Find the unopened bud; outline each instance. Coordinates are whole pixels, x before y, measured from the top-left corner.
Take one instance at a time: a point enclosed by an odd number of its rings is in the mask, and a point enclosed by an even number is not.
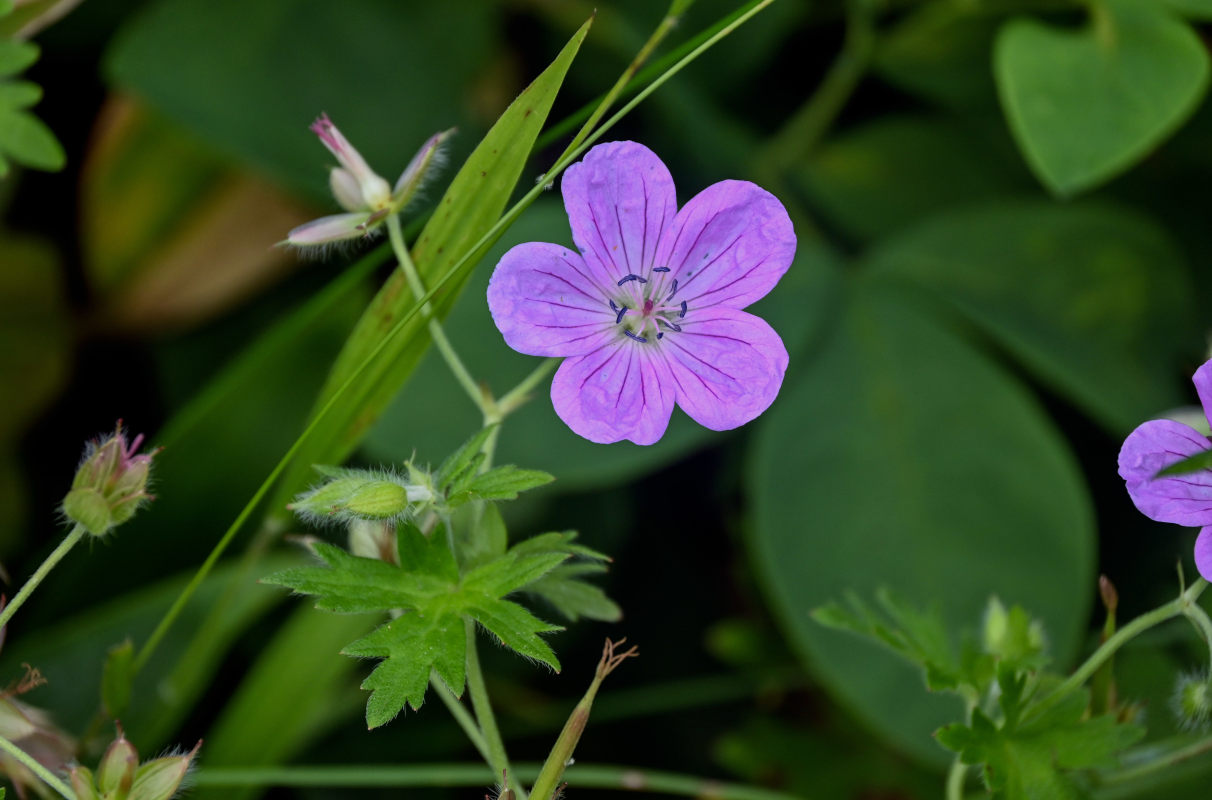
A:
[[[398,551],[394,525],[388,522],[362,520],[358,519],[349,522],[349,552],[356,556],[380,560],[398,565]]]
[[[998,658],[1020,663],[1026,663],[1042,657],[1046,642],[1042,626],[1039,621],[1031,619],[1024,609],[1017,605],[1007,609],[996,596],[992,596],[987,606],[982,634],[984,651]]]
[[[1172,704],[1181,726],[1189,730],[1204,730],[1212,718],[1212,682],[1206,673],[1179,676]]]
[[[120,423],[114,433],[105,438],[89,443],[73,481],[71,490],[65,497],[62,504],[63,513],[72,521],[82,526],[92,534],[100,536],[115,526],[128,521],[151,496],[147,491],[152,459],[155,453],[136,454],[143,437],[138,435],[128,444]]]
[[[147,762],[139,767],[128,800],[168,800],[176,793],[189,770],[201,744],[201,741],[186,755],[164,757]]]
[[[379,473],[362,470],[325,468],[331,480],[298,496],[289,508],[301,517],[315,523],[331,521],[350,523],[356,520],[384,522],[399,520],[407,516],[413,504],[433,500],[432,492],[425,486],[415,485],[392,473]]]
[[[101,800],[95,786],[95,781],[91,770],[85,767],[77,765],[71,769],[69,778],[72,788],[77,800]]]
[[[111,800],[124,800],[131,790],[138,765],[138,754],[133,745],[127,740],[119,726],[118,738],[112,742],[101,759],[96,775],[96,785],[100,794]]]

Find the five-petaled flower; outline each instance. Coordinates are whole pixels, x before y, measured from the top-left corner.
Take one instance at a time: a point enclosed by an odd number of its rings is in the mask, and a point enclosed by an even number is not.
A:
[[[399,213],[412,200],[430,172],[439,164],[442,144],[454,131],[446,131],[433,135],[415,155],[393,187],[371,169],[359,152],[354,148],[324,113],[310,127],[341,165],[330,170],[330,187],[335,199],[348,213],[326,216],[306,223],[290,231],[284,244],[307,247],[372,235],[389,215]]]
[[[771,404],[780,389],[789,357],[779,335],[763,320],[741,310],[767,294],[789,267],[797,243],[787,211],[774,196],[748,181],[724,181],[708,187],[678,211],[673,180],[665,165],[648,149],[632,141],[598,145],[565,173],[561,189],[578,253],[559,245],[533,242],[513,247],[498,263],[488,288],[488,303],[496,324],[510,347],[525,354],[566,358],[554,376],[551,392],[555,411],[574,432],[591,441],[605,443],[628,439],[638,444],[656,443],[666,429],[675,403],[700,424],[714,430],[730,430],[755,418]]]
[[[1119,455],[1119,474],[1126,482],[1128,491],[1137,508],[1151,519],[1193,527],[1201,527],[1195,546],[1195,563],[1204,579],[1212,580],[1212,471],[1206,470],[1174,476],[1155,477],[1160,470],[1186,458],[1212,449],[1212,440],[1189,426],[1173,420],[1158,419],[1146,422],[1134,430],[1125,441]],[[1193,380],[1206,416],[1212,421],[1212,361],[1208,361],[1195,372]]]

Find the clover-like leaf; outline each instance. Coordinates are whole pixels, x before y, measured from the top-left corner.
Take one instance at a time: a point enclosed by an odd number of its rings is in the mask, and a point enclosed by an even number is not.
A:
[[[563,629],[539,619],[524,607],[504,598],[541,580],[581,548],[571,544],[572,534],[546,534],[526,541],[461,576],[441,527],[428,536],[407,522],[396,530],[400,566],[382,561],[354,556],[330,544],[314,543],[312,549],[325,565],[288,569],[264,578],[262,582],[290,587],[298,593],[316,596],[316,608],[341,613],[355,613],[379,610],[396,614],[394,619],[342,649],[346,655],[384,659],[361,686],[372,692],[367,707],[367,724],[371,729],[392,720],[406,704],[416,710],[422,705],[431,674],[435,674],[458,696],[464,687],[468,624],[476,622],[503,644],[523,656],[559,670],[559,660],[540,635]]]

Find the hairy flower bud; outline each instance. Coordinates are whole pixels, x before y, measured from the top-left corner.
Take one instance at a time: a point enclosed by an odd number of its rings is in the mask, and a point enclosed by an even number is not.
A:
[[[98,792],[109,800],[125,800],[131,790],[138,765],[138,755],[136,749],[125,737],[121,727],[118,728],[118,737],[110,745],[103,756],[96,773],[96,785]]]
[[[128,800],[168,800],[177,792],[186,776],[201,745],[201,741],[188,754],[163,757],[144,763],[138,768]]]
[[[1212,681],[1207,673],[1181,675],[1178,680],[1172,704],[1175,713],[1181,726],[1189,730],[1204,730],[1212,718]]]
[[[427,486],[416,483],[390,472],[374,472],[366,470],[321,468],[328,481],[298,496],[289,508],[302,518],[313,523],[336,522],[349,524],[357,520],[377,522],[388,522],[406,518],[414,504],[433,500],[433,493]]]
[[[144,503],[153,497],[147,492],[152,459],[156,453],[135,454],[144,439],[140,434],[128,444],[120,422],[114,433],[104,438],[89,443],[73,481],[72,488],[63,500],[62,510],[69,520],[81,525],[93,535],[100,536],[112,528],[129,520]]]
[[[190,753],[163,757],[139,764],[137,753],[119,726],[117,739],[109,746],[95,774],[85,767],[77,766],[72,769],[69,777],[77,800],[170,800],[179,789],[200,747],[200,741]]]

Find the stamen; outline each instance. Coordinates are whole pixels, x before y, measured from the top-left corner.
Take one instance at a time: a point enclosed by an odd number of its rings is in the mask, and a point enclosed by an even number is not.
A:
[[[638,281],[641,283],[648,283],[647,279],[635,274],[629,274],[618,281],[616,285],[621,286],[628,282],[633,280]]]
[[[617,309],[616,324],[619,324],[626,313],[629,310],[627,306],[623,306]]]
[[[671,322],[664,318],[660,318],[659,321],[664,324],[672,330],[678,332],[682,332],[682,328],[677,324]]]
[[[631,338],[642,343],[646,343],[648,341],[645,337],[639,336],[634,333],[629,329],[624,329],[624,333]]]
[[[672,282],[672,287],[670,292],[666,298],[666,302],[672,299],[672,298],[677,291],[678,285],[678,280],[674,279]]]
[[[664,333],[662,332],[658,332],[657,334],[657,338],[658,340],[662,338],[663,338]]]
[[[687,301],[682,301],[680,308],[679,319],[685,316],[687,312]]]
[[[611,299],[608,301],[612,311],[618,311],[618,307],[613,299]]]
[[[652,269],[652,273],[665,273],[670,272],[670,268],[666,266],[662,267],[656,267]]]

